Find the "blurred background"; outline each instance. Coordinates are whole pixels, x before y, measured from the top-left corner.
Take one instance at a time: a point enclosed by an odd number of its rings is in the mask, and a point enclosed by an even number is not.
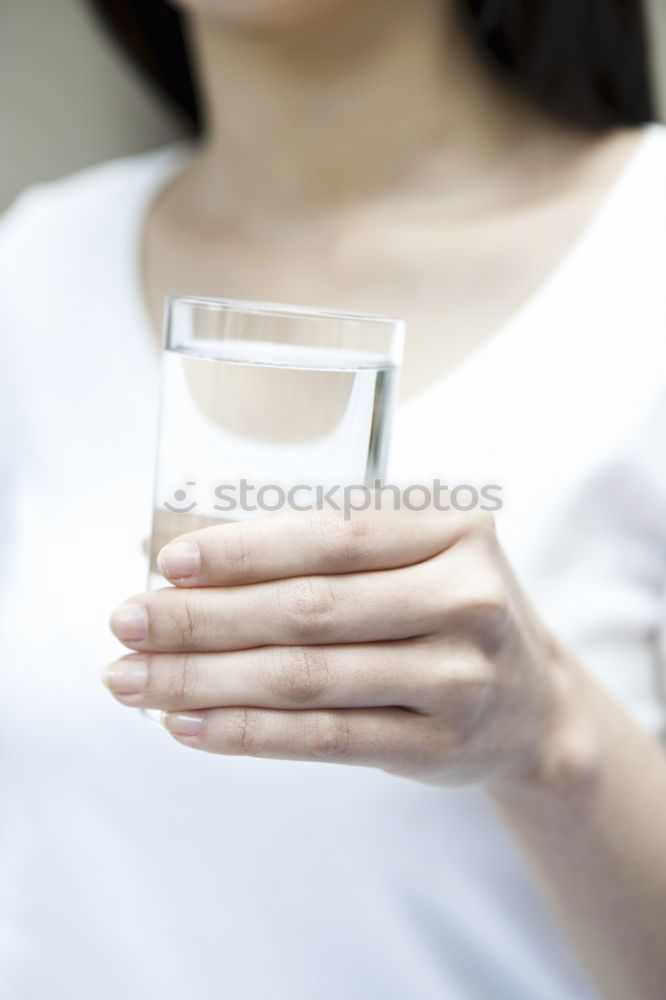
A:
[[[159,104],[117,56],[81,0],[0,0],[0,137],[0,211],[7,205],[18,191],[32,183],[54,178],[93,163],[154,147],[178,137],[178,129]],[[666,117],[666,0],[649,0],[655,83],[659,94],[662,118]]]

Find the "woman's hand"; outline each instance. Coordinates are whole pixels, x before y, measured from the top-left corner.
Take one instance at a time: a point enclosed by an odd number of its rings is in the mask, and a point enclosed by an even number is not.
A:
[[[212,527],[183,536],[162,550],[160,567],[175,587],[137,595],[114,611],[110,624],[116,636],[136,653],[109,665],[104,679],[123,704],[164,710],[166,728],[185,745],[209,752],[366,765],[436,783],[519,781],[559,767],[577,747],[568,707],[576,670],[537,618],[519,588],[497,542],[492,519],[474,514],[383,510],[355,514],[351,519],[332,514],[273,515],[237,524]]]
[[[215,527],[186,535],[162,551],[162,568],[177,587],[137,595],[111,617],[114,633],[138,653],[110,665],[107,684],[124,704],[164,709],[166,726],[181,743],[209,752],[367,765],[434,783],[483,782],[605,997],[661,998],[666,977],[666,766],[661,750],[548,634],[522,594],[500,550],[490,520],[469,514],[387,511],[358,514],[351,520],[329,515],[274,515],[240,524]]]

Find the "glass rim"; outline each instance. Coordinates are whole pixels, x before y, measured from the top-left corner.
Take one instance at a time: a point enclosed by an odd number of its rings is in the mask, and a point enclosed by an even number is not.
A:
[[[396,332],[404,331],[406,321],[401,318],[369,313],[340,311],[331,309],[254,300],[250,300],[183,295],[171,295],[166,297],[167,310],[171,310],[174,305],[182,304],[214,311],[235,311],[249,314],[285,317],[301,316],[313,319],[332,320],[392,326]]]

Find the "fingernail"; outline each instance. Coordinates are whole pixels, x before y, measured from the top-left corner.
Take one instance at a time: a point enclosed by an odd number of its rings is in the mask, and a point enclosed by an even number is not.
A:
[[[121,640],[138,641],[146,639],[148,634],[148,619],[145,607],[137,603],[125,603],[116,608],[111,617],[110,622],[111,631]]]
[[[188,579],[196,575],[199,571],[201,563],[201,555],[198,545],[190,541],[176,541],[162,548],[157,558],[157,565],[160,572],[166,577],[173,580]]]
[[[145,658],[140,656],[132,656],[116,662],[106,667],[103,674],[103,681],[113,693],[122,696],[127,696],[139,694],[143,691],[147,683],[148,669]]]
[[[166,729],[175,736],[193,736],[198,735],[202,728],[203,724],[203,715],[200,713],[165,713],[163,719],[163,723]]]

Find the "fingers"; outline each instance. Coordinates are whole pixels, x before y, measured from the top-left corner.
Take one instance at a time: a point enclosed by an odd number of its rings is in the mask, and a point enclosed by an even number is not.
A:
[[[168,711],[244,706],[281,709],[349,708],[397,706],[426,712],[431,706],[436,670],[435,655],[408,642],[328,646],[276,646],[219,654],[133,654],[110,664],[103,678],[111,691],[124,704]]]
[[[231,708],[166,715],[164,725],[180,742],[197,749],[218,754],[351,764],[388,768],[398,760],[402,769],[417,768],[424,753],[421,731],[431,723],[425,717],[396,708],[319,711],[281,711],[262,709]]]
[[[159,568],[165,577],[180,586],[226,586],[274,580],[287,577],[373,570],[404,566],[426,559],[451,545],[470,524],[472,515],[432,510],[414,511],[408,509],[358,512],[346,517],[342,513],[328,512],[287,513],[265,516],[237,523],[215,526],[184,534],[161,550],[158,560]]]
[[[403,569],[386,572],[296,578],[237,587],[192,589],[168,588],[139,595],[113,612],[110,623],[113,633],[127,646],[138,651],[229,651],[268,645],[288,645],[350,643],[402,639],[431,632],[440,625],[441,603],[430,564],[424,563]]]

